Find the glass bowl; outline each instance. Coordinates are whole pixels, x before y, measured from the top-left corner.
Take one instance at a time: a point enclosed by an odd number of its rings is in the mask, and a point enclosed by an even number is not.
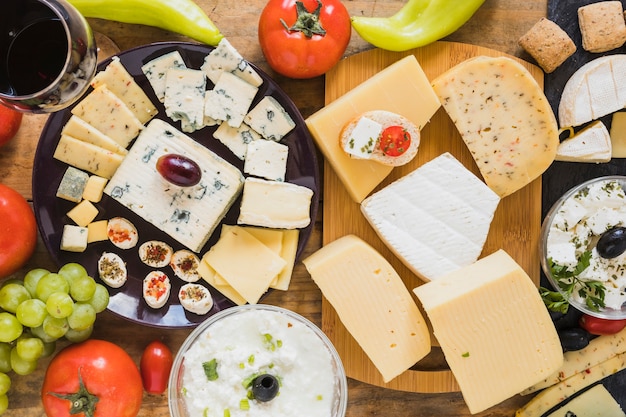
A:
[[[596,317],[608,319],[626,319],[626,252],[614,258],[609,259],[599,256],[596,245],[600,237],[606,231],[615,226],[626,226],[626,199],[623,192],[616,194],[606,188],[606,184],[619,184],[626,192],[626,176],[603,176],[582,183],[570,189],[554,203],[548,212],[542,224],[541,232],[540,255],[542,269],[551,285],[567,299],[570,305],[582,312]],[[574,290],[570,294],[559,286],[559,281],[563,282],[564,278],[557,279],[549,264],[557,259],[555,263],[559,265],[567,265],[569,270],[573,270],[584,251],[591,251],[589,265],[579,276],[586,280],[601,280],[605,289],[606,307],[600,308],[596,311],[587,305],[584,298],[577,295],[578,291]],[[614,265],[622,265],[620,274],[615,274]]]
[[[231,417],[244,416],[279,416],[344,417],[347,405],[347,380],[341,360],[333,345],[323,332],[311,322],[298,314],[279,307],[258,304],[238,306],[216,313],[198,326],[187,338],[176,355],[170,376],[168,389],[170,413],[172,417],[188,417],[200,415],[222,416],[227,408]],[[273,399],[262,401],[251,394],[250,382],[257,375],[272,374],[279,382],[279,392]]]

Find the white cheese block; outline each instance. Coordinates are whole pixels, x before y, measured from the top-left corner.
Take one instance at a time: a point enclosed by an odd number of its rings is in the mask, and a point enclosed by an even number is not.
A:
[[[344,150],[349,154],[355,157],[365,159],[369,159],[373,152],[383,128],[382,124],[381,124],[366,117],[362,117],[358,121],[350,136],[344,145]]]
[[[247,153],[248,144],[255,140],[263,138],[257,132],[250,128],[247,124],[243,123],[237,128],[233,128],[226,123],[221,123],[212,135],[232,151],[239,159],[244,160]]]
[[[561,127],[578,126],[624,108],[626,104],[626,55],[618,54],[597,58],[580,67],[567,82],[563,89],[558,109],[559,123]]]
[[[302,261],[324,296],[336,311],[341,321],[381,374],[385,382],[390,381],[408,369],[429,353],[431,349],[430,336],[426,322],[411,295],[400,277],[386,259],[364,241],[353,235],[347,235],[328,244]],[[345,362],[349,358],[342,358]]]
[[[626,415],[615,399],[602,384],[598,384],[568,402],[557,410],[549,414],[547,417],[573,417],[577,416],[592,417],[624,417]]]
[[[444,153],[365,199],[361,204],[361,211],[380,237],[405,265],[424,280],[432,280],[476,261],[481,253],[500,198],[472,173],[449,153]]]
[[[560,161],[598,163],[610,161],[612,156],[612,147],[610,134],[605,125],[600,121],[596,121],[579,132],[572,136],[562,141],[558,146],[555,160]]]
[[[265,96],[260,102],[256,104],[252,110],[245,116],[244,121],[253,129],[266,139],[270,140],[279,141],[292,130],[295,128],[295,123],[279,102],[273,96]]]
[[[157,98],[160,102],[164,102],[165,97],[166,77],[167,70],[171,68],[187,68],[182,57],[178,51],[174,51],[158,57],[150,61],[142,66],[142,71],[148,80]]]
[[[248,176],[245,181],[240,211],[237,223],[264,227],[289,229],[304,228],[310,224],[310,207],[313,191],[307,187],[285,182],[269,181]]]
[[[447,113],[454,123],[475,160],[485,182],[502,198],[522,188],[540,176],[553,163],[559,141],[557,123],[550,105],[541,88],[531,74],[519,62],[507,57],[490,57],[480,56],[465,61],[442,74],[433,81],[433,87]]]
[[[63,228],[61,239],[60,249],[65,251],[76,252],[84,252],[87,246],[88,240],[88,231],[87,227],[83,227],[79,226],[66,224]]]
[[[275,181],[284,181],[285,177],[289,148],[285,145],[277,142],[265,140],[257,140],[248,144],[247,150],[244,162],[244,172],[256,176]]]
[[[215,84],[223,72],[229,72],[239,77],[255,87],[259,87],[263,83],[263,79],[229,42],[225,37],[219,43],[216,48],[207,55],[201,68],[206,74],[209,79]]]
[[[184,132],[193,132],[204,127],[204,107],[206,84],[206,79],[204,73],[198,70],[183,68],[169,68],[166,73],[165,97],[164,104],[167,116],[174,121],[181,121],[181,127]]]
[[[239,194],[243,185],[244,178],[240,171],[211,151],[165,122],[155,118],[147,126],[130,150],[128,155],[106,187],[104,192],[196,253],[201,249]],[[190,187],[178,187],[166,181],[156,170],[156,162],[160,156],[169,153],[181,154],[195,161],[202,169],[202,179],[197,185]]]
[[[259,89],[229,72],[224,72],[220,77],[214,87],[211,94],[205,100],[204,114],[212,119],[224,121],[230,126],[236,128],[241,125]]]
[[[549,314],[534,283],[521,267],[502,249],[464,268],[414,289],[431,323],[434,335],[439,343],[471,413],[481,412],[517,394],[522,390],[546,377],[561,366],[563,357],[560,341]]]
[[[73,114],[64,126],[61,133],[100,147],[122,155],[126,155],[128,150],[83,120]]]

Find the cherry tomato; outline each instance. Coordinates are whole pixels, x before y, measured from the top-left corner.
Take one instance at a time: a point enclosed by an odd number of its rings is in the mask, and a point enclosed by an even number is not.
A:
[[[135,417],[139,412],[143,397],[142,381],[138,368],[130,356],[120,347],[108,341],[91,339],[81,343],[70,345],[59,352],[51,361],[46,371],[41,393],[44,410],[47,417],[67,417],[74,415],[100,417]]]
[[[383,130],[380,139],[380,146],[381,150],[385,155],[394,157],[404,154],[410,146],[411,142],[411,138],[410,133],[405,130],[402,126],[389,126]]]
[[[144,388],[146,392],[153,394],[162,394],[167,387],[169,377],[173,362],[173,356],[171,351],[166,345],[156,339],[146,347],[142,355],[140,363],[140,369]]]
[[[342,57],[350,40],[351,32],[350,16],[347,10],[340,0],[270,0],[261,13],[258,29],[259,41],[265,57],[269,65],[277,72],[290,78],[301,79],[311,78],[324,74],[334,66]]]
[[[23,113],[17,111],[9,108],[3,105],[0,105],[0,146],[4,145],[14,137],[19,129],[23,117]]]
[[[37,241],[37,227],[35,217],[32,209],[24,197],[15,190],[0,183],[0,279],[8,276],[20,269],[28,260],[34,252]]]
[[[609,335],[617,333],[626,327],[626,319],[616,319],[618,320],[599,318],[591,315],[583,314],[579,321],[580,326],[588,332],[595,335]]]

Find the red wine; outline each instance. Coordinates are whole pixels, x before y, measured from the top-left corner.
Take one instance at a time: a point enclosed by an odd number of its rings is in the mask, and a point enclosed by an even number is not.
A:
[[[9,47],[7,58],[7,72],[8,80],[13,95],[18,96],[33,94],[44,89],[52,83],[62,73],[68,54],[68,41],[64,27],[60,19],[47,19],[37,21],[24,28],[17,34]]]

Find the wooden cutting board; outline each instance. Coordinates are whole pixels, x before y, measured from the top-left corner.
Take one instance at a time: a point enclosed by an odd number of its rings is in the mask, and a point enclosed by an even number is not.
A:
[[[332,306],[324,298],[322,306],[322,328],[334,344],[343,362],[348,377],[375,385],[406,391],[429,393],[459,391],[458,384],[447,366],[439,348],[433,347],[433,353],[410,369],[388,383],[384,383],[380,374],[340,321]],[[468,58],[481,55],[492,56],[504,56],[501,52],[473,45],[448,42],[439,42],[425,47],[400,53],[374,49],[348,57],[340,62],[326,77],[326,105],[392,63],[411,53],[415,56],[430,80]],[[483,252],[483,256],[501,248],[506,250],[524,269],[537,285],[540,279],[538,246],[540,238],[541,214],[541,180],[538,179],[521,190],[502,200],[495,215]],[[354,234],[369,243],[388,259],[402,278],[409,290],[424,283],[399,261],[380,239],[360,212],[359,205],[352,200],[327,161],[324,162],[323,243],[328,243],[347,234]],[[444,109],[440,108],[423,131],[418,155],[410,164],[394,169],[378,189],[399,178],[444,152],[450,152],[480,178],[479,171],[457,130]],[[538,81],[539,85],[543,87],[543,73],[538,67],[517,58],[511,57],[522,63]]]

